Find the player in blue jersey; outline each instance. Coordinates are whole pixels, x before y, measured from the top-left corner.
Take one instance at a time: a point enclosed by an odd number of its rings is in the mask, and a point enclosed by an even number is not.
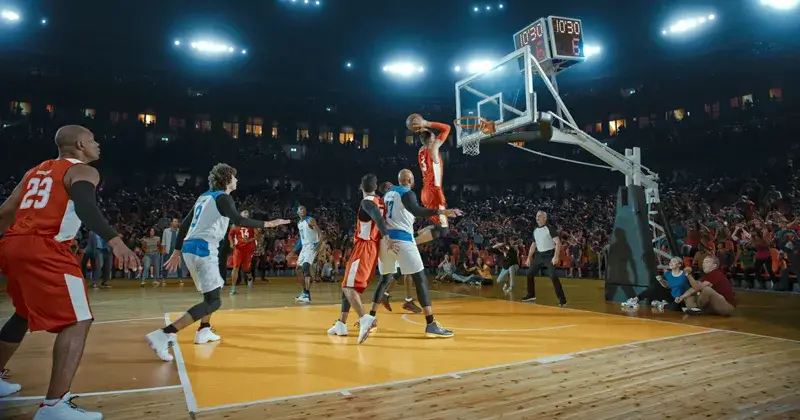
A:
[[[194,340],[195,344],[202,344],[217,341],[221,338],[212,331],[210,323],[211,314],[218,310],[221,305],[220,295],[224,282],[219,270],[219,243],[225,237],[227,228],[230,222],[239,227],[268,228],[289,224],[288,220],[259,221],[243,217],[237,210],[233,199],[230,194],[237,188],[236,170],[229,165],[220,163],[213,167],[208,177],[210,190],[199,197],[190,212],[184,219],[179,229],[175,250],[164,265],[172,273],[180,266],[182,256],[198,290],[203,294],[203,301],[192,307],[179,319],[165,328],[156,330],[146,336],[149,345],[163,361],[172,361],[173,357],[169,352],[169,348],[176,340],[176,333],[198,321],[200,325]]]
[[[294,299],[299,303],[310,303],[311,299],[310,293],[311,275],[311,267],[314,263],[324,240],[324,235],[315,219],[309,215],[305,206],[301,205],[298,208],[297,213],[299,220],[297,225],[300,238],[295,247],[294,251],[298,257],[296,264],[297,268],[298,281],[302,284],[303,290],[301,294]]]
[[[414,282],[416,287],[418,299],[422,307],[426,320],[426,337],[453,337],[453,332],[442,327],[434,318],[429,295],[429,289],[422,259],[414,237],[413,223],[416,218],[428,218],[439,215],[448,217],[461,216],[461,211],[457,209],[434,209],[421,207],[413,190],[414,182],[413,173],[407,169],[403,169],[398,176],[399,185],[391,188],[383,197],[385,202],[387,231],[389,237],[392,241],[394,250],[388,250],[382,242],[378,264],[381,278],[374,296],[372,310],[369,315],[374,316],[387,288],[395,273],[395,268],[398,264],[403,275],[409,274]]]

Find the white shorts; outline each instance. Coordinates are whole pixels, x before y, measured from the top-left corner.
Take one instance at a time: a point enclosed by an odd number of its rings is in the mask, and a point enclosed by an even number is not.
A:
[[[224,286],[224,281],[220,274],[219,261],[218,255],[214,254],[207,256],[200,256],[189,253],[184,253],[183,256],[186,266],[199,292],[206,293]]]
[[[296,263],[298,268],[301,268],[303,264],[307,263],[313,266],[316,258],[316,248],[317,244],[311,244],[307,245],[303,245],[300,252]]]
[[[378,264],[380,274],[383,275],[396,273],[398,266],[402,275],[410,274],[414,274],[424,270],[424,265],[418,248],[416,242],[400,241],[394,241],[398,249],[397,253],[391,251],[385,248],[384,241],[381,241]]]

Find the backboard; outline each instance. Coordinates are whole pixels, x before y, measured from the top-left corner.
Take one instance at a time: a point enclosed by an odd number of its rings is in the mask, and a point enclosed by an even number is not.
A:
[[[457,118],[469,116],[481,117],[495,122],[495,134],[486,134],[480,131],[470,134],[466,134],[457,129],[457,145],[461,146],[466,143],[478,142],[485,138],[509,132],[532,123],[537,113],[535,96],[532,85],[532,66],[520,64],[530,62],[531,50],[529,46],[525,46],[495,62],[492,68],[472,75],[456,83],[455,89]]]

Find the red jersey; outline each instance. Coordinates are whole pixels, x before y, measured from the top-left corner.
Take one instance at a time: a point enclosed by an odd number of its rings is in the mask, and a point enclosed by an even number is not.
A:
[[[354,242],[369,241],[378,242],[381,238],[379,230],[375,222],[359,208],[357,219],[355,226]],[[385,218],[385,205],[383,201],[380,197],[370,195],[364,198],[365,201],[371,201],[378,206],[381,216]],[[361,220],[363,218],[366,220]]]
[[[428,147],[422,147],[418,154],[418,162],[422,173],[423,183],[423,188],[433,187],[436,188],[442,188],[443,168],[443,164],[440,156],[438,163],[434,162],[432,152]]]
[[[255,249],[256,242],[250,239],[256,238],[255,237],[256,232],[254,228],[240,227],[237,226],[230,229],[229,237],[233,240],[235,248],[246,249]]]
[[[80,160],[68,158],[60,158],[45,161],[28,171],[21,182],[22,188],[22,198],[19,207],[16,212],[15,221],[5,233],[5,237],[28,235],[40,236],[54,239],[59,242],[66,242],[74,239],[81,226],[81,222],[74,210],[74,205],[64,184],[64,176],[69,168],[77,164],[84,164]]]

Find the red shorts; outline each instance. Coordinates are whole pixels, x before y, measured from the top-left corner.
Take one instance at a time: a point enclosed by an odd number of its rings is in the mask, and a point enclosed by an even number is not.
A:
[[[341,284],[344,287],[350,287],[356,290],[360,295],[367,288],[370,279],[375,272],[378,260],[378,255],[379,247],[376,241],[357,240],[352,250],[352,252],[346,264],[344,278]]]
[[[255,250],[247,247],[243,248],[236,247],[234,250],[232,260],[232,266],[235,268],[241,268],[245,271],[250,271],[251,267],[251,263],[254,251]]]
[[[446,209],[446,202],[443,190],[442,188],[432,187],[427,187],[423,186],[421,194],[421,200],[423,207],[437,209]],[[430,219],[436,224],[442,227],[448,227],[448,220],[446,216],[442,215],[430,216]]]
[[[31,331],[43,330],[56,332],[79,321],[92,320],[93,316],[88,300],[87,291],[80,266],[72,253],[68,244],[58,242],[50,238],[30,235],[6,237],[0,240],[0,269],[7,279],[7,291],[17,314],[27,319]]]

